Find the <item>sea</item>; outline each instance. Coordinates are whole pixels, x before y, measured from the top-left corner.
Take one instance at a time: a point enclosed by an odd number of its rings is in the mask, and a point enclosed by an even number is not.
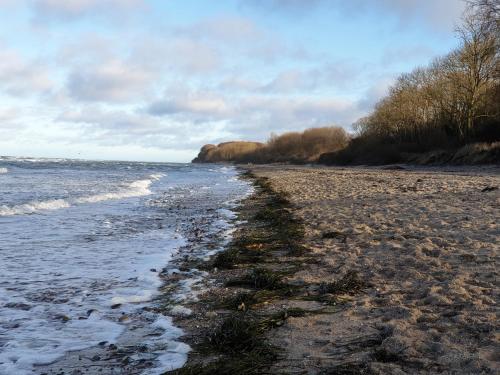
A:
[[[172,261],[187,256],[190,242],[198,245],[197,256],[208,257],[221,250],[230,238],[235,222],[234,208],[252,191],[249,183],[238,178],[238,171],[231,166],[158,163],[0,157],[0,375],[49,374],[56,366],[64,371],[69,362],[72,369],[78,369],[78,364],[66,361],[72,353],[83,353],[90,348],[131,343],[144,345],[143,354],[133,354],[129,360],[150,364],[141,367],[140,374],[157,374],[183,366],[190,348],[182,340],[182,330],[175,326],[170,315],[152,309],[161,297],[160,288],[164,287],[161,274],[175,271]],[[198,281],[199,277],[186,284],[185,296],[178,296],[181,302]],[[220,240],[204,247],[204,237]]]

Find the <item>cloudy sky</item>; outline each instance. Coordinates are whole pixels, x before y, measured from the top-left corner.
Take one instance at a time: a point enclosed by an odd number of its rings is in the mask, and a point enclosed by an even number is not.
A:
[[[463,8],[462,0],[57,0],[0,0],[0,155],[165,161],[189,161],[203,144],[237,139],[266,140],[270,133],[336,124],[349,128],[353,121],[367,113],[399,73],[406,71],[454,48],[457,43],[453,31]]]

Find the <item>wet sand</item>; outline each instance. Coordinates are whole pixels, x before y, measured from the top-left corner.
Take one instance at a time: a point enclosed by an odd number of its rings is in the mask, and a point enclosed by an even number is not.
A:
[[[173,258],[161,271],[159,275],[163,282],[160,292],[148,305],[138,310],[134,314],[122,315],[122,324],[126,324],[131,328],[121,335],[117,341],[112,343],[105,341],[96,346],[76,351],[71,351],[50,364],[37,366],[33,373],[39,375],[155,375],[163,372],[160,367],[176,368],[184,362],[184,353],[190,352],[189,346],[181,342],[183,338],[175,341],[171,339],[183,333],[175,326],[166,326],[166,331],[162,328],[150,324],[157,314],[164,315],[169,322],[171,318],[181,319],[191,315],[191,311],[183,305],[197,301],[197,295],[205,290],[205,272],[195,267],[207,262],[210,256],[224,248],[230,237],[231,228],[228,222],[232,221],[232,215],[227,209],[219,210],[211,207],[209,202],[207,209],[200,206],[195,208],[182,202],[183,196],[179,194],[180,203],[175,202],[169,212],[176,220],[178,232],[182,234],[186,241]],[[151,345],[152,339],[156,340],[157,346]],[[117,304],[116,310],[120,311],[121,305]]]

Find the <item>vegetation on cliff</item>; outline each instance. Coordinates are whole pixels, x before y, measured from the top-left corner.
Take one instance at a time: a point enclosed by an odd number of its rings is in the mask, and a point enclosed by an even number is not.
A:
[[[203,163],[204,162],[220,162],[222,161],[244,163],[264,163],[285,162],[300,163],[317,162],[320,156],[326,152],[336,151],[345,148],[349,141],[349,137],[344,129],[337,127],[311,128],[302,132],[291,132],[280,135],[272,135],[269,140],[265,144],[253,142],[234,142],[222,143],[217,146],[211,145],[207,145],[203,146],[200,152],[193,162]]]
[[[247,155],[256,151],[264,146],[262,143],[256,142],[236,141],[231,142],[227,142],[217,145],[208,144],[202,147],[197,157],[191,162],[196,163],[211,163],[228,161],[237,161]]]

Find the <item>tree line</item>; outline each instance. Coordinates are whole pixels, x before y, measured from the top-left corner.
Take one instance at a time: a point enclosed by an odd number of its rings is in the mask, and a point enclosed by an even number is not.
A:
[[[500,34],[500,3],[496,0],[475,0],[467,2],[467,6],[462,18],[462,23],[456,30],[460,43],[459,47],[446,55],[435,59],[428,65],[400,75],[385,97],[377,103],[372,113],[356,122],[354,126],[356,136],[347,149],[336,155],[329,156],[331,162],[347,162],[356,160],[395,161],[402,158],[402,153],[424,152],[435,149],[455,148],[474,142],[492,142],[500,140],[500,71],[499,56]]]

